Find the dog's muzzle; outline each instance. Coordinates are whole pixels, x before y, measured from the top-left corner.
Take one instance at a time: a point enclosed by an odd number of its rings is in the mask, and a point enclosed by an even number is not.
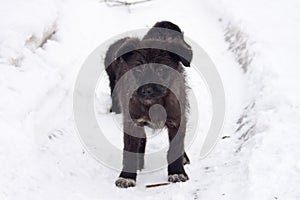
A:
[[[138,88],[137,93],[138,97],[148,99],[150,100],[152,98],[160,97],[164,96],[166,92],[166,88],[165,87],[158,84],[156,84],[150,83],[152,84],[147,84],[142,86]]]

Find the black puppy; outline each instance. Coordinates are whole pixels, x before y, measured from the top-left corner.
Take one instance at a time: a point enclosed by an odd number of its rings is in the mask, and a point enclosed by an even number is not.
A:
[[[190,46],[184,41],[184,37],[182,32],[178,26],[168,21],[163,21],[155,24],[153,28],[149,30],[142,40],[135,38],[124,38],[117,41],[109,47],[105,59],[105,65],[107,73],[109,77],[112,97],[112,111],[118,113],[123,113],[124,125],[124,140],[123,163],[123,169],[119,177],[116,182],[116,186],[125,188],[135,186],[137,171],[142,169],[144,165],[144,157],[146,141],[144,126],[149,126],[153,128],[158,128],[167,127],[170,144],[167,157],[168,163],[168,173],[170,182],[183,182],[189,179],[184,169],[183,165],[190,162],[184,150],[184,140],[186,128],[186,115],[188,104],[186,97],[186,85],[183,65],[189,67],[192,57],[192,51]],[[181,52],[181,56],[173,52],[177,51]],[[150,110],[156,105],[155,109],[155,113]],[[175,71],[180,75],[175,75],[171,71]],[[151,82],[144,84],[140,84],[148,80]],[[152,80],[156,80],[159,82],[151,83]]]

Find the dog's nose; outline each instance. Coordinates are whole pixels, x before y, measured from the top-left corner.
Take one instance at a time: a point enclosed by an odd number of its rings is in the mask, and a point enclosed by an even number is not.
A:
[[[151,96],[154,92],[154,90],[152,86],[150,85],[145,85],[141,87],[140,87],[138,91],[138,95],[145,97],[147,97]]]

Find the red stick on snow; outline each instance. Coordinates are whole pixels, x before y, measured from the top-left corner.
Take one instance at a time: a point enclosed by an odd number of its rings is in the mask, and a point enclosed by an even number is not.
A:
[[[162,186],[168,185],[171,183],[157,183],[159,184],[154,184],[146,185],[146,188],[150,188]]]

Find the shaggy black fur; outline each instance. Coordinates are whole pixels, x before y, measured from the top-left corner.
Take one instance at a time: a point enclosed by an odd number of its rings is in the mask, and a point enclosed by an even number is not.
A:
[[[142,40],[135,38],[124,38],[117,41],[109,47],[105,59],[105,65],[107,73],[109,77],[112,97],[112,111],[118,113],[124,113],[124,136],[123,169],[119,178],[116,182],[117,187],[129,187],[135,185],[136,175],[137,170],[143,169],[144,163],[144,157],[146,141],[146,137],[143,126],[148,126],[155,128],[167,127],[169,136],[170,144],[167,158],[168,162],[169,182],[187,181],[188,177],[184,169],[183,165],[190,162],[184,151],[184,139],[186,128],[186,115],[188,103],[186,97],[186,85],[183,65],[189,67],[192,57],[192,52],[191,48],[184,40],[183,31],[176,25],[167,21],[155,23],[153,28],[149,30]],[[162,110],[158,106],[156,112],[152,117],[149,111],[153,105],[158,105],[162,107],[167,116],[164,116]],[[142,81],[155,79],[164,84],[147,83],[135,89]],[[181,75],[177,76],[172,75],[172,71],[176,70]],[[184,58],[174,52],[179,51],[184,55]],[[158,45],[161,49],[153,48],[149,48],[154,45]],[[128,91],[135,90],[130,96]],[[160,68],[161,65],[168,66],[167,68]],[[172,92],[176,91],[176,95]],[[117,84],[122,86],[117,87]]]

